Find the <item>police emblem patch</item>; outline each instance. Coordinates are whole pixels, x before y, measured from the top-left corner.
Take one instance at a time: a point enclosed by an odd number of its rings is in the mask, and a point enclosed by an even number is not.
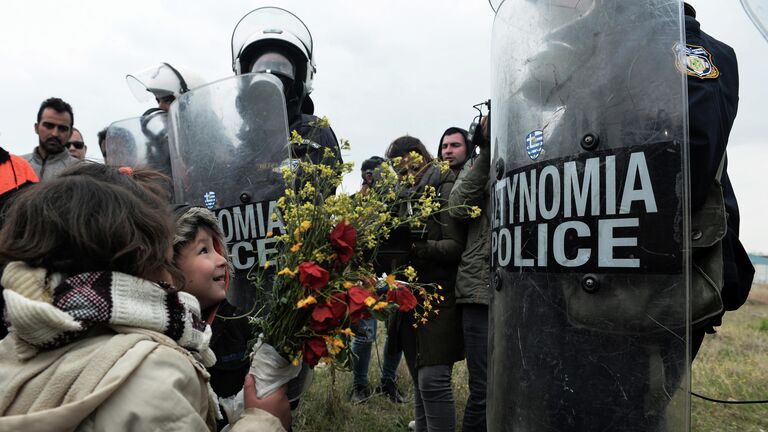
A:
[[[531,159],[535,161],[540,155],[542,153],[544,140],[543,139],[543,130],[534,130],[527,135],[525,139],[526,145],[526,150],[528,155]]]
[[[713,62],[711,54],[704,47],[695,45],[686,44],[683,50],[679,45],[676,45],[674,50],[677,55],[676,60],[676,66],[682,71],[686,72],[687,75],[697,77],[702,79],[715,78],[719,77],[719,71]],[[682,61],[685,63],[683,67]]]
[[[205,193],[203,197],[205,206],[210,210],[214,209],[216,204],[216,196],[215,192],[211,191]]]

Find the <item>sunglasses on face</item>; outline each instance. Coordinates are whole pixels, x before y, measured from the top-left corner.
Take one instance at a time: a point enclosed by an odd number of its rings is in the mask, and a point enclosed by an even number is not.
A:
[[[65,146],[68,150],[72,145],[73,147],[74,145],[75,149],[79,150],[83,149],[84,145],[84,142],[80,141],[70,141],[65,144]]]
[[[70,126],[64,125],[58,125],[53,123],[47,122],[43,122],[41,123],[43,127],[49,130],[57,129],[61,133],[66,133],[70,131]]]

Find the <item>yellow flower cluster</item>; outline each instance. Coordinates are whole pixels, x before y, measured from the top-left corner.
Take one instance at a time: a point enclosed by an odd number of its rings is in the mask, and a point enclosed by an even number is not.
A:
[[[317,300],[314,296],[310,295],[305,298],[298,301],[295,308],[300,309],[305,308],[313,304],[317,304]]]
[[[335,355],[339,353],[346,346],[344,342],[341,338],[330,336],[322,336],[326,342],[329,354],[331,355]]]
[[[450,169],[450,162],[446,160],[442,161],[438,161],[437,164],[441,172],[441,173],[445,173],[449,171]]]
[[[328,118],[324,115],[323,117],[317,120],[310,122],[309,123],[310,126],[318,128],[328,128],[330,127]]]
[[[304,138],[295,130],[291,130],[291,135],[289,139],[291,143],[298,144],[302,144],[304,140]]]
[[[403,274],[407,278],[409,282],[411,282],[415,281],[417,277],[417,273],[415,269],[413,267],[409,266],[404,270]]]

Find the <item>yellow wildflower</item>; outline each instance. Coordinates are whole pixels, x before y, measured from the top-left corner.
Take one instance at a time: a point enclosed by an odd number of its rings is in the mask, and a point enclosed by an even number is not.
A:
[[[378,311],[387,307],[389,303],[385,302],[378,302],[373,308],[374,311]]]
[[[266,234],[266,238],[272,238],[274,236],[274,232],[272,231],[268,231]]]
[[[294,277],[296,274],[296,272],[287,267],[283,268],[285,269],[280,270],[277,274],[280,276],[286,276]]]
[[[271,266],[271,263],[268,259],[264,264],[263,268],[266,270],[267,269]]]
[[[314,296],[310,295],[304,299],[299,300],[296,305],[297,309],[301,309],[310,306],[308,305],[316,304],[317,302],[316,298]]]
[[[301,249],[302,245],[302,243],[300,242],[293,245],[290,250],[292,253],[296,253],[297,252]]]
[[[410,266],[408,266],[404,271],[403,273],[409,281],[413,281],[417,278],[417,274],[414,268]]]
[[[476,218],[482,215],[482,211],[479,207],[475,206],[471,206],[473,207],[470,207],[469,214],[471,218]]]
[[[439,168],[442,174],[448,172],[449,169],[450,171],[450,163],[447,161],[440,161],[438,162],[437,163]]]
[[[294,143],[300,144],[303,142],[303,138],[296,130],[292,130],[291,133],[290,141]]]
[[[348,290],[355,286],[355,284],[349,281],[345,281],[343,284],[343,287]]]
[[[377,300],[373,297],[369,297],[365,299],[364,302],[366,305],[366,306],[370,307],[377,303]]]
[[[295,366],[299,366],[299,361],[301,360],[297,357],[295,357],[291,362],[292,365]]]
[[[311,222],[307,220],[303,220],[305,221],[302,221],[299,228],[301,232],[306,232],[311,226]]]
[[[343,334],[351,337],[356,335],[355,334],[351,329],[352,328],[344,328],[346,329],[341,329],[336,331],[340,334]]]
[[[387,276],[385,280],[389,288],[392,289],[396,288],[395,279],[395,275],[393,274],[391,274]]]
[[[312,126],[320,128],[328,128],[329,126],[329,121],[327,117],[323,116],[322,118],[315,121],[310,122],[309,125]]]

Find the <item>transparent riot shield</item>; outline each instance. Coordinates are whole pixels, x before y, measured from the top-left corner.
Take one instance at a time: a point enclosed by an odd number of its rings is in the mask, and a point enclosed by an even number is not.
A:
[[[281,167],[289,164],[288,129],[285,103],[280,82],[276,77],[266,74],[245,74],[217,81],[183,94],[170,109],[171,145],[175,194],[178,202],[210,209],[215,212],[222,227],[235,271],[235,277],[230,282],[228,298],[231,303],[246,310],[251,308],[257,296],[256,288],[247,277],[254,266],[264,266],[274,253],[274,237],[285,232],[276,201],[284,192]]]
[[[111,166],[146,167],[155,169],[171,177],[171,166],[167,132],[167,114],[163,111],[158,110],[143,116],[125,119],[112,123],[107,129],[105,141],[105,148],[106,152],[105,163]]]
[[[766,2],[757,0],[740,0],[743,8],[757,29],[768,42],[768,28],[766,27],[768,24],[768,5]]]
[[[491,3],[497,8],[492,37],[492,141],[494,186],[491,248],[493,273],[489,358],[488,431],[685,431],[689,424],[688,285],[689,212],[687,208],[687,106],[684,75],[681,71],[682,3],[668,0],[509,0]]]

